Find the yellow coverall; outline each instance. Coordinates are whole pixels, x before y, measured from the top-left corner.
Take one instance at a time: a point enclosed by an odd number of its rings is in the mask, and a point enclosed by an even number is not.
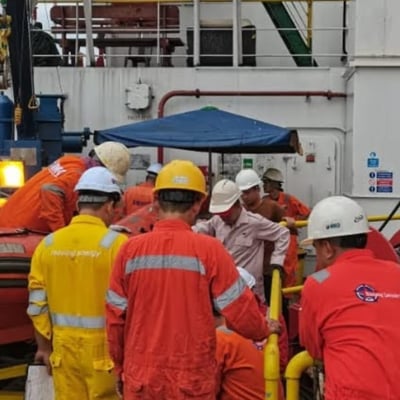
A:
[[[105,297],[109,282],[109,278],[114,259],[120,247],[127,239],[124,235],[108,229],[99,218],[87,215],[80,215],[73,218],[69,225],[47,236],[36,249],[33,256],[29,278],[29,306],[27,311],[33,322],[35,329],[43,336],[52,341],[53,351],[50,357],[54,382],[56,400],[69,400],[74,399],[85,400],[102,399],[113,400],[118,398],[115,391],[115,377],[113,373],[113,363],[109,356],[105,331]]]

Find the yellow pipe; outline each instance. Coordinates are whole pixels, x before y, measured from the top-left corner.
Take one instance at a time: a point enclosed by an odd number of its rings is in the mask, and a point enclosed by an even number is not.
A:
[[[297,285],[299,286],[295,286],[284,288],[282,288],[282,293],[285,294],[289,294],[301,292],[302,288],[303,290],[303,285]]]
[[[3,400],[24,400],[24,394],[23,392],[9,391],[0,391],[0,399]]]
[[[0,381],[13,378],[22,377],[26,375],[27,365],[28,364],[21,364],[10,367],[0,368]]]
[[[271,400],[278,400],[279,396],[280,372],[278,338],[278,334],[271,334],[268,339],[267,344],[264,350],[264,367],[265,389],[265,398]],[[281,313],[281,281],[279,269],[274,269],[272,276],[271,295],[269,313],[269,317],[274,320],[278,320]]]
[[[372,216],[368,216],[367,218],[369,222],[375,222],[384,221],[387,219],[388,215],[376,215]],[[295,221],[295,226],[298,228],[302,228],[308,225],[308,221],[306,220],[302,220],[298,221]],[[391,220],[400,220],[400,214],[397,214],[393,216],[392,215]],[[288,224],[284,221],[283,221],[279,223],[283,226],[285,226]]]
[[[286,369],[285,373],[286,383],[286,400],[300,400],[300,378],[303,372],[309,367],[313,365],[313,360],[307,351],[302,351],[294,356],[289,362]]]

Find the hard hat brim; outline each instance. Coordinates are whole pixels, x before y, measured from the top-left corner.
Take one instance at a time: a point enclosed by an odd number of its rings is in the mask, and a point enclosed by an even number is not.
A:
[[[224,204],[222,205],[214,204],[210,203],[209,210],[210,213],[215,214],[223,213],[227,211],[235,204],[238,199],[239,198],[234,198],[236,199],[228,204]]]
[[[261,181],[257,184],[253,184],[241,186],[239,186],[239,188],[241,191],[245,191],[255,187],[259,187],[260,186],[262,182]]]

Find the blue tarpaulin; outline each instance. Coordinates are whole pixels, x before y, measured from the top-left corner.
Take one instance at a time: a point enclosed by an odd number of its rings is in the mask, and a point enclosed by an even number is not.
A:
[[[205,108],[199,110],[181,113],[165,117],[121,126],[114,128],[96,131],[94,141],[98,143],[111,140],[120,142],[129,147],[143,146],[154,147],[165,147],[189,150],[225,153],[289,153],[300,152],[300,145],[296,131],[291,130],[250,118],[213,108]]]

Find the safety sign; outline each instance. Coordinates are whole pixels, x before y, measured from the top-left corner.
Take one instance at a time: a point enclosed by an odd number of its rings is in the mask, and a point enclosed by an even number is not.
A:
[[[370,171],[368,174],[368,180],[369,192],[374,193],[393,193],[393,171],[378,170],[376,171]]]

